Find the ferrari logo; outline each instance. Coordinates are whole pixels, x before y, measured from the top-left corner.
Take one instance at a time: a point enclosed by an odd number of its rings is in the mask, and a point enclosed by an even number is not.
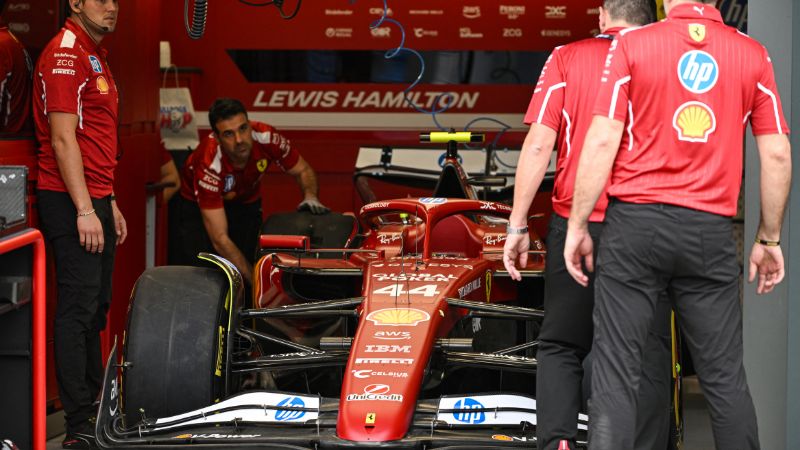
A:
[[[692,39],[697,42],[701,42],[705,39],[706,35],[706,29],[705,25],[699,24],[689,24],[689,34]]]
[[[257,161],[257,168],[259,172],[264,172],[267,168],[268,164],[268,160],[266,159],[261,159]]]
[[[487,271],[485,277],[485,283],[486,299],[487,303],[491,302],[491,294],[492,280],[492,276],[491,272]]]
[[[376,413],[371,413],[373,412],[366,414],[365,423],[367,425],[374,425],[376,421]]]

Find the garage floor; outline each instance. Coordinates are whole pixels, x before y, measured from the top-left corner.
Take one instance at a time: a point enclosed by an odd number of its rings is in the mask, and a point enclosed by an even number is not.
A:
[[[713,440],[710,423],[705,403],[696,381],[690,378],[685,380],[684,389],[684,413],[686,429],[685,434],[685,444],[682,450],[714,450]],[[60,444],[64,436],[58,436],[47,442],[47,450],[57,450],[61,448]]]

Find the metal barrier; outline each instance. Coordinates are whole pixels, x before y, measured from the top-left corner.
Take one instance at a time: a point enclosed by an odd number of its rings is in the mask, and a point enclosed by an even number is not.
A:
[[[32,418],[33,430],[32,434],[33,450],[45,450],[46,444],[46,280],[46,264],[44,239],[40,231],[30,228],[0,238],[0,255],[33,244],[33,291],[32,295],[33,323],[33,347],[32,351],[33,379],[33,393]]]

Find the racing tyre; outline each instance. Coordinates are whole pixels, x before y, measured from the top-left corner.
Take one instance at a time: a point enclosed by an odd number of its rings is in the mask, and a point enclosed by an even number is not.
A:
[[[208,406],[221,396],[224,386],[224,340],[229,319],[224,305],[230,284],[222,271],[209,268],[174,266],[150,268],[142,274],[135,285],[129,310],[124,359],[126,367],[123,372],[123,406],[127,426],[133,426],[145,417],[150,418],[166,417]]]

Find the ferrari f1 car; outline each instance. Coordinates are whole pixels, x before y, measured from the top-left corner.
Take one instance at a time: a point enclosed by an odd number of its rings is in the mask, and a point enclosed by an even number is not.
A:
[[[174,448],[192,446],[223,449],[232,447],[294,449],[359,448],[462,449],[536,447],[535,354],[539,324],[545,245],[532,231],[532,250],[522,283],[513,282],[501,264],[506,222],[512,208],[505,204],[477,199],[456,159],[455,142],[451,142],[443,173],[452,174],[467,198],[428,197],[380,201],[364,205],[356,216],[341,216],[350,228],[340,248],[312,248],[312,239],[305,235],[261,235],[263,255],[255,266],[252,298],[245,299],[241,276],[230,262],[210,254],[199,255],[215,267],[157,267],[144,272],[133,290],[121,363],[115,349],[110,357],[97,422],[97,441],[102,448]],[[586,416],[578,417],[578,428],[586,431]]]

